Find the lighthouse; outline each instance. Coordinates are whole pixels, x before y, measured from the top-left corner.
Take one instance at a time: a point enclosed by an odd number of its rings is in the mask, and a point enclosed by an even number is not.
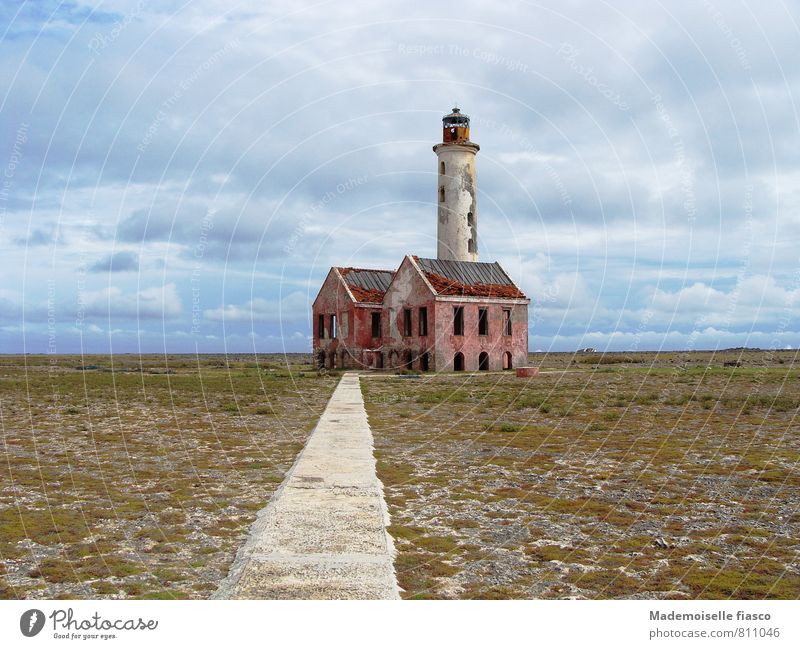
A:
[[[437,155],[438,253],[436,258],[407,254],[395,268],[332,267],[322,285],[312,307],[314,361],[319,368],[408,369],[423,371],[476,371],[509,370],[526,365],[528,354],[528,310],[530,301],[498,262],[478,262],[475,159],[479,146],[469,140],[470,118],[455,108],[443,117],[443,141],[432,148]]]
[[[437,178],[438,206],[437,259],[476,262],[478,258],[475,158],[480,146],[469,139],[470,119],[456,107],[451,112],[443,117],[443,133],[442,142],[432,147],[437,156],[438,169]]]

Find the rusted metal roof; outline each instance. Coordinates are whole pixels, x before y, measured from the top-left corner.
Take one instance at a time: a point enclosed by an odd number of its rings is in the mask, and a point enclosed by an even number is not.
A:
[[[343,277],[355,299],[359,302],[381,303],[394,275],[394,271],[341,267],[337,269]]]
[[[522,292],[508,276],[497,262],[490,263],[457,261],[415,257],[416,262],[438,294],[443,295],[457,295],[483,297],[514,298],[526,298]]]

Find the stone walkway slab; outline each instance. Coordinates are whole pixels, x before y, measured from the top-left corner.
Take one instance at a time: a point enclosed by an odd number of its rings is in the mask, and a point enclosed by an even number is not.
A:
[[[239,551],[229,574],[213,597],[217,599],[398,599],[399,593],[393,566],[394,550],[392,540],[386,529],[388,517],[382,486],[376,476],[372,437],[356,373],[345,373],[308,441],[283,483],[257,517],[248,539]]]

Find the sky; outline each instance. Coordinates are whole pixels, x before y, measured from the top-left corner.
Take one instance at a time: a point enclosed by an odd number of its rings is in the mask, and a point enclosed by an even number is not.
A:
[[[311,304],[331,265],[395,269],[405,255],[436,256],[436,159],[431,147],[441,140],[441,118],[456,104],[471,117],[471,139],[482,146],[476,161],[480,260],[499,262],[529,297],[530,351],[715,349],[742,346],[782,349],[800,346],[800,3],[793,1],[598,1],[488,2],[258,1],[51,0],[0,3],[0,353],[310,352]]]

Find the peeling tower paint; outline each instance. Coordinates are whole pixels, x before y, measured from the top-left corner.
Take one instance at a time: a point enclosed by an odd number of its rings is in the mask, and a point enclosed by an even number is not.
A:
[[[478,256],[475,156],[481,147],[469,140],[469,116],[460,112],[459,108],[453,108],[452,112],[443,118],[443,142],[432,147],[438,158],[437,190],[438,194],[438,208],[437,259],[476,262]]]

